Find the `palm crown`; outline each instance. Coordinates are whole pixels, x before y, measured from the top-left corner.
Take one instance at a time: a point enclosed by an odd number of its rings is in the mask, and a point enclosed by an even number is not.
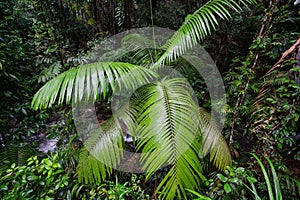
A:
[[[123,158],[124,134],[123,123],[135,139],[136,149],[142,153],[139,158],[142,170],[147,172],[147,178],[151,177],[156,170],[165,165],[169,165],[169,171],[156,190],[163,199],[186,198],[185,188],[197,189],[202,173],[200,162],[201,157],[210,153],[210,160],[221,170],[232,163],[228,147],[219,130],[217,124],[212,121],[204,109],[198,106],[188,83],[185,78],[177,77],[161,72],[170,68],[165,69],[164,64],[177,68],[179,59],[219,26],[217,18],[226,19],[232,18],[229,10],[238,12],[242,10],[241,5],[232,0],[211,0],[191,15],[187,16],[184,23],[164,45],[160,47],[152,40],[137,34],[130,35],[123,40],[131,45],[135,62],[131,64],[122,53],[112,60],[104,56],[97,62],[73,68],[57,76],[42,87],[35,95],[32,102],[32,106],[36,109],[49,107],[55,103],[59,104],[72,102],[76,104],[85,101],[93,101],[104,99],[108,96],[116,95],[117,91],[125,89],[134,91],[129,100],[129,106],[119,105],[116,117],[107,121],[101,128],[100,133],[98,128],[91,130],[82,151],[78,170],[80,179],[88,183],[99,183],[112,173],[112,168],[117,168]],[[250,0],[238,1],[245,6],[254,2]]]

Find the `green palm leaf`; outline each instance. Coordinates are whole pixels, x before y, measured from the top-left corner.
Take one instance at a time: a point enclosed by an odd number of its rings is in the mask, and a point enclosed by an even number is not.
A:
[[[157,45],[153,40],[141,34],[134,33],[132,34],[126,35],[126,36],[122,38],[122,48],[126,49],[128,51],[137,51],[143,49],[154,49]]]
[[[226,19],[227,20],[231,18],[231,15],[228,9],[232,9],[236,12],[240,12],[242,9],[240,5],[236,1],[232,0],[213,0],[209,1],[199,9],[192,14],[187,16],[183,25],[177,30],[173,36],[165,45],[166,51],[155,64],[152,68],[156,68],[165,62],[169,63],[174,60],[178,58],[196,45],[202,40],[211,34],[212,30],[216,30],[216,28],[219,24],[217,20],[217,16],[222,19]],[[254,0],[242,0],[241,3],[246,6],[255,2]]]
[[[161,55],[163,51],[160,47],[154,40],[150,39],[144,35],[135,33],[136,34],[130,34],[126,36],[122,39],[122,48],[126,49],[129,52],[133,52],[133,54],[132,59],[137,61],[137,64],[142,65],[148,65],[156,62],[159,57],[159,55]]]
[[[231,157],[229,149],[226,142],[218,128],[218,126],[216,122],[214,122],[210,115],[202,108],[199,108],[200,118],[199,122],[203,139],[201,150],[201,153],[203,157],[210,153],[210,160],[213,161],[216,167],[223,170],[226,169],[226,166],[230,166],[232,164],[231,161]]]
[[[95,130],[91,132],[88,138],[84,143],[84,147],[81,152],[80,157],[80,161],[78,167],[78,176],[80,180],[86,183],[101,183],[108,176],[106,175],[111,175],[113,168],[116,168],[120,162],[121,158],[123,154],[123,134],[121,128],[115,123],[114,119],[110,119],[105,123],[104,127]]]
[[[173,199],[176,194],[180,197],[186,194],[185,188],[194,188],[198,185],[199,177],[201,173],[201,165],[199,164],[198,153],[200,149],[200,140],[196,140],[196,136],[199,132],[198,123],[198,112],[197,107],[190,93],[190,89],[185,79],[179,78],[175,78],[151,84],[147,87],[142,88],[140,92],[144,100],[139,109],[140,113],[138,120],[137,138],[141,138],[136,147],[143,150],[141,158],[144,170],[148,171],[147,177],[149,178],[155,171],[166,164],[172,165],[170,171],[160,184],[157,189],[161,191],[160,196],[166,199]]]
[[[76,102],[83,100],[91,100],[95,101],[98,97],[99,93],[104,98],[108,95],[106,94],[113,92],[116,86],[123,87],[126,89],[134,88],[135,84],[141,85],[149,82],[150,79],[156,77],[155,73],[143,67],[127,63],[117,62],[97,62],[99,63],[88,64],[71,69],[59,75],[45,84],[35,95],[32,101],[32,105],[35,109],[51,107],[57,100],[59,105],[64,102],[69,103],[72,98]]]

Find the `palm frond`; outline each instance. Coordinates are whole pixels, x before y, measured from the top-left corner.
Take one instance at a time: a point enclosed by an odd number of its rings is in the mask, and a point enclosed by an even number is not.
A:
[[[123,134],[121,129],[114,120],[115,119],[110,119],[105,123],[105,127],[99,128],[91,132],[88,139],[84,143],[84,147],[81,152],[80,157],[80,161],[78,165],[78,174],[79,180],[88,184],[89,183],[97,184],[102,182],[107,176],[111,175],[113,169],[117,167],[120,162],[121,158],[123,154]]]
[[[198,186],[199,177],[201,173],[201,166],[197,155],[200,149],[200,140],[196,140],[196,136],[199,132],[198,123],[198,112],[197,107],[190,93],[190,89],[187,84],[185,79],[179,78],[174,78],[167,80],[162,80],[161,82],[153,83],[147,87],[141,89],[140,93],[144,100],[143,103],[139,109],[140,113],[137,123],[138,123],[137,135],[140,139],[136,148],[144,150],[141,159],[144,169],[148,172],[147,176],[148,178],[158,169],[166,164],[171,165],[171,169],[167,175],[157,188],[161,191],[160,196],[164,199],[172,199],[177,194],[178,197],[186,195],[185,187],[193,189]]]
[[[39,84],[40,82],[44,83],[58,75],[61,71],[62,69],[62,65],[58,62],[53,63],[51,66],[50,66],[44,69],[40,74],[38,80]]]
[[[199,108],[200,119],[199,122],[201,129],[202,137],[203,139],[201,152],[203,157],[210,153],[210,160],[213,161],[216,167],[222,170],[226,169],[226,166],[230,166],[232,164],[230,152],[226,142],[221,133],[218,129],[218,125],[217,124],[203,108]]]
[[[219,124],[215,121],[214,117],[218,118],[218,116],[210,116],[203,108],[199,108],[199,126],[201,130],[201,134],[203,139],[201,156],[205,156],[210,152],[210,159],[218,169],[224,170],[227,165],[231,165],[231,158],[229,149],[219,129],[218,130]],[[201,59],[196,56],[184,55],[183,57],[188,59],[192,66],[197,66],[198,69],[201,69],[200,73],[204,80],[207,86],[210,93],[212,104],[213,109],[221,108],[222,109],[226,106],[225,101],[225,91],[223,87],[222,77],[215,69],[214,71],[211,65],[205,63],[213,63],[212,61],[208,62],[203,61],[208,58]]]
[[[142,150],[141,159],[143,170],[147,171],[147,178],[151,177],[156,170],[166,165],[170,165],[170,170],[156,189],[162,199],[187,198],[186,189],[197,190],[202,176],[202,168],[200,162],[199,151],[203,157],[210,152],[210,158],[219,169],[224,169],[227,165],[231,165],[231,157],[226,143],[217,127],[217,123],[210,119],[209,115],[196,104],[189,85],[184,78],[172,78],[168,74],[159,81],[152,81],[158,78],[158,74],[152,70],[165,63],[171,63],[191,49],[200,41],[209,35],[219,24],[216,17],[227,20],[231,18],[230,9],[236,12],[241,11],[241,6],[233,0],[211,0],[187,18],[182,26],[164,46],[160,47],[160,52],[156,51],[157,44],[149,39],[133,34],[124,39],[123,47],[113,52],[109,52],[102,57],[100,62],[80,66],[69,70],[57,76],[42,87],[35,95],[32,101],[32,105],[35,109],[51,107],[55,102],[59,104],[68,103],[72,100],[76,103],[84,100],[95,100],[99,98],[105,98],[122,88],[131,91],[142,85],[134,94],[130,100],[131,104],[129,110],[123,110],[122,105],[118,111],[122,114],[115,116],[121,118],[136,141],[137,150]],[[123,154],[123,130],[116,121],[109,120],[102,129],[93,130],[85,142],[78,168],[78,178],[85,183],[99,183],[112,174],[112,170],[120,164]],[[129,55],[133,52],[137,65],[121,62],[113,62]],[[254,0],[240,0],[242,4],[246,6],[254,2]],[[154,63],[150,69],[140,66]],[[127,54],[126,47],[128,43],[131,52]]]
[[[148,83],[150,79],[157,76],[154,72],[140,66],[119,62],[99,62],[97,63],[89,64],[73,68],[59,75],[45,84],[34,96],[32,101],[32,105],[35,109],[51,107],[57,100],[59,105],[64,102],[69,103],[72,98],[76,102],[83,100],[91,100],[95,101],[98,97],[99,93],[104,99],[108,93],[114,91],[116,85],[120,87],[124,87],[127,89],[133,88],[135,84],[143,84]]]
[[[236,12],[240,12],[242,9],[240,5],[236,1],[232,0],[212,0],[209,1],[199,9],[192,14],[187,16],[182,26],[177,30],[173,36],[165,45],[166,51],[155,64],[152,68],[157,68],[159,65],[170,62],[174,60],[182,55],[192,48],[202,40],[211,34],[212,30],[216,30],[216,28],[219,24],[217,20],[217,16],[222,19],[227,20],[231,18],[231,14],[228,10],[230,9]],[[254,0],[245,0],[240,2],[246,6],[254,3]]]
[[[144,35],[135,33],[132,34],[126,35],[126,36],[122,38],[122,48],[126,49],[128,51],[137,51],[143,49],[152,49],[158,46],[157,45],[152,39],[150,39]]]
[[[122,38],[122,48],[123,48],[127,51],[132,53],[133,54],[131,58],[131,60],[136,61],[138,65],[148,65],[156,62],[159,57],[159,53],[161,54],[162,50],[161,50],[159,45],[153,40],[149,38],[142,34],[134,33],[135,34],[130,34]]]

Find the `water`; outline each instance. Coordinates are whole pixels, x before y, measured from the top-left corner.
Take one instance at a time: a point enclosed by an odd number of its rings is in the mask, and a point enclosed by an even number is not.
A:
[[[58,139],[43,139],[42,141],[41,139],[38,149],[39,151],[46,154],[46,153],[50,152],[54,152],[54,151],[57,146]]]

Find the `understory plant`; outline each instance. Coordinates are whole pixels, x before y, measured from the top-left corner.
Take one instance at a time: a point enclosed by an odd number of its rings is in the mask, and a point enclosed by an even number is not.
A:
[[[65,171],[63,167],[58,160],[58,154],[52,156],[54,157],[45,158],[40,161],[36,156],[29,158],[27,164],[22,166],[17,166],[16,164],[12,164],[8,170],[1,172],[1,183],[0,187],[1,193],[0,195],[1,199],[57,199],[66,198],[68,193],[66,189],[70,183],[71,178]]]
[[[296,160],[299,154],[297,148],[297,139],[299,130],[299,84],[297,84],[297,76],[299,76],[295,57],[299,46],[299,27],[299,20],[289,20],[295,17],[298,19],[297,7],[293,6],[294,1],[274,2],[272,0],[263,2],[253,10],[260,10],[264,8],[265,12],[254,12],[252,16],[254,21],[262,21],[256,25],[251,27],[256,27],[254,38],[248,38],[248,49],[242,45],[246,54],[245,56],[239,55],[232,60],[230,69],[226,73],[224,80],[227,84],[228,106],[229,104],[227,121],[229,129],[223,131],[228,133],[229,145],[236,150],[235,155],[242,159],[246,157],[242,154],[254,151],[260,155],[265,155],[273,158],[284,159],[283,162],[289,162],[292,160]],[[252,29],[246,24],[248,21],[244,24],[247,31]],[[239,41],[244,37],[237,37],[234,41]],[[263,22],[270,21],[266,24]]]
[[[265,164],[263,160],[259,158],[256,154],[252,153],[251,155],[256,159],[259,166],[263,174],[264,181],[263,186],[265,183],[266,187],[266,188],[262,189],[261,186],[262,184],[259,182],[253,181],[249,181],[251,185],[251,190],[249,187],[249,189],[257,200],[263,199],[262,195],[262,191],[268,194],[269,199],[272,200],[293,199],[298,198],[296,197],[300,195],[300,182],[294,178],[292,177],[288,177],[284,174],[282,174],[278,171],[279,167],[275,167],[274,162],[270,160],[271,159],[266,156],[264,157],[267,162],[267,164]],[[257,186],[254,185],[255,182]]]
[[[209,153],[210,159],[218,169],[223,170],[232,163],[228,147],[219,130],[218,126],[206,111],[198,106],[193,96],[192,89],[186,79],[172,76],[171,70],[186,67],[183,63],[181,57],[196,46],[199,42],[211,34],[219,24],[218,18],[225,19],[231,19],[230,11],[239,12],[246,6],[255,2],[251,0],[238,1],[240,4],[232,0],[210,0],[192,14],[187,16],[183,24],[165,44],[161,45],[144,36],[136,34],[129,35],[121,44],[130,44],[134,46],[132,51],[121,56],[119,54],[126,46],[112,52],[111,55],[118,54],[112,57],[107,54],[97,58],[97,62],[76,67],[62,73],[45,84],[35,95],[31,104],[35,109],[51,107],[55,102],[59,105],[72,102],[74,106],[88,101],[107,101],[108,97],[114,96],[119,88],[134,92],[129,99],[129,106],[119,105],[117,115],[108,120],[102,127],[103,132],[98,129],[91,131],[82,150],[78,167],[78,174],[80,181],[87,183],[100,184],[113,173],[113,169],[120,165],[123,157],[125,131],[129,130],[134,142],[135,150],[143,153],[139,159],[142,170],[146,172],[147,180],[161,167],[168,165],[168,172],[155,191],[161,199],[188,199],[186,188],[196,190],[198,189],[203,176],[200,160]],[[200,62],[195,57],[191,56],[195,62]],[[144,49],[145,42],[148,48]],[[104,159],[106,163],[100,162]]]
[[[73,159],[66,158],[66,152],[62,151],[58,151],[42,159],[41,159],[36,156],[29,158],[25,164],[17,166],[16,164],[12,164],[6,171],[0,171],[1,178],[0,179],[0,198],[4,200],[19,199],[41,199],[45,200],[68,199],[76,200],[89,199],[100,199],[123,200],[129,199],[146,200],[151,199],[139,185],[140,179],[136,175],[132,175],[131,179],[125,182],[118,182],[118,179],[114,180],[107,180],[97,186],[80,183],[75,173],[70,165]]]
[[[208,180],[209,186],[207,196],[213,199],[249,199],[250,195],[252,199],[259,200],[266,198],[271,200],[275,200],[283,199],[283,195],[287,199],[295,199],[300,193],[299,181],[291,177],[287,178],[285,175],[280,173],[269,158],[265,156],[265,160],[260,159],[256,154],[252,153],[251,154],[256,160],[261,170],[255,168],[253,169],[241,167],[234,167],[227,166],[227,169],[222,173],[218,173]],[[267,164],[264,164],[266,160]]]

